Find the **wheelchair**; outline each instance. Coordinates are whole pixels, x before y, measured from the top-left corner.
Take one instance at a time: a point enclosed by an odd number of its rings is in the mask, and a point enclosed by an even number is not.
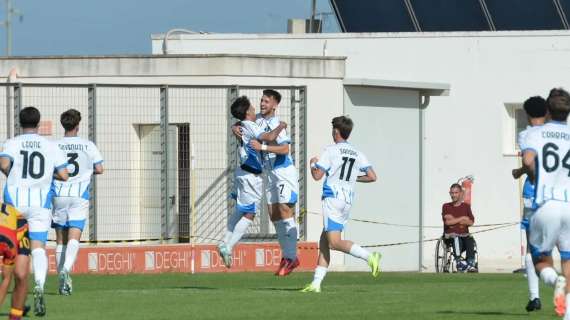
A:
[[[448,235],[444,234],[437,242],[435,248],[435,269],[437,273],[454,273],[458,272],[457,265],[457,259],[462,259],[460,260],[466,261],[466,252],[465,248],[460,248],[460,252],[459,257],[456,257],[453,249],[455,238],[460,236],[454,235]],[[473,238],[474,246],[474,250],[475,266],[478,270],[478,251],[476,242],[474,238],[470,235],[467,236]]]

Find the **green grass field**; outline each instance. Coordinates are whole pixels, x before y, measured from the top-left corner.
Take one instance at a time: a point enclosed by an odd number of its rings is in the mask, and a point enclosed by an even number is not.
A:
[[[193,275],[181,274],[110,276],[82,275],[74,276],[74,294],[68,297],[57,295],[56,278],[50,276],[47,288],[47,319],[288,319],[510,319],[526,318],[539,319],[555,319],[552,304],[552,289],[541,287],[543,310],[529,314],[523,309],[527,301],[526,280],[521,274],[448,274],[385,273],[376,281],[367,273],[329,273],[322,286],[323,292],[319,294],[301,293],[297,290],[312,279],[312,273],[297,272],[286,278],[278,278],[268,273],[206,274]],[[5,317],[7,310],[6,302],[2,309],[1,317]],[[30,295],[27,303],[33,302]]]

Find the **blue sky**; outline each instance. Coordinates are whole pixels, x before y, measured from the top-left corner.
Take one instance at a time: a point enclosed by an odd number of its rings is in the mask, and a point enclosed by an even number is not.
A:
[[[52,55],[151,54],[150,34],[161,33],[173,28],[185,28],[220,33],[277,33],[286,32],[288,18],[305,18],[309,16],[311,0],[159,0],[97,0],[93,1],[81,0],[13,0],[14,7],[21,11],[24,16],[22,23],[17,19],[13,19],[13,55],[25,56]],[[334,16],[328,16],[324,31],[333,32],[338,30]],[[6,32],[4,28],[0,28],[0,54],[5,55]],[[328,0],[318,0],[318,12],[331,12]],[[5,19],[4,0],[0,0],[0,19]]]

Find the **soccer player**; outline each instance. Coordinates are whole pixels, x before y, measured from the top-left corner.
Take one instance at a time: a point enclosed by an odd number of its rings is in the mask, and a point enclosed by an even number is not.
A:
[[[252,148],[251,143],[258,140],[265,141],[274,141],[282,130],[286,128],[285,122],[280,122],[277,127],[269,132],[262,130],[255,122],[256,116],[255,109],[246,96],[243,96],[236,99],[232,104],[230,109],[231,113],[236,119],[240,120],[241,139],[240,156],[240,166],[235,169],[235,184],[236,210],[228,220],[227,231],[223,242],[218,247],[219,253],[228,269],[231,265],[232,253],[233,248],[242,237],[252,222],[262,197],[262,185],[263,181],[261,175],[263,170],[261,157],[260,153]],[[273,150],[274,146],[264,146],[261,150]]]
[[[0,206],[0,253],[3,257],[2,276],[2,281],[0,285],[0,305],[2,305],[6,297],[13,273],[16,275],[15,286],[12,296],[12,300],[9,318],[11,320],[19,320],[24,316],[25,310],[25,303],[27,292],[27,280],[29,265],[30,241],[28,237],[28,226],[26,221],[14,207],[3,203]]]
[[[527,278],[529,293],[529,301],[525,309],[529,312],[541,309],[541,303],[539,295],[539,281],[532,259],[530,252],[529,239],[529,218],[534,212],[536,208],[534,204],[534,199],[535,189],[529,177],[527,175],[524,185],[522,194],[524,207],[523,212],[523,218],[521,222],[521,228],[525,230],[527,242],[527,253],[525,256],[525,269]],[[524,103],[523,107],[527,115],[529,126],[524,130],[519,133],[518,140],[519,148],[522,150],[526,136],[530,130],[544,124],[546,113],[546,101],[540,96],[529,97]],[[514,179],[519,179],[524,173],[524,167],[513,169],[512,174]]]
[[[381,256],[378,252],[372,253],[351,241],[342,239],[341,234],[348,219],[354,196],[354,189],[356,182],[369,183],[376,181],[376,175],[364,154],[347,142],[353,127],[353,121],[344,115],[332,119],[332,136],[335,144],[326,147],[320,157],[313,157],[310,161],[311,174],[314,180],[319,181],[326,175],[323,185],[322,204],[324,228],[320,238],[318,264],[316,268],[313,281],[304,288],[301,292],[321,292],[321,283],[326,275],[330,260],[330,249],[343,252],[366,261],[371,269],[373,277],[378,277],[380,272],[379,263]]]
[[[267,171],[267,177],[266,196],[270,218],[274,225],[282,252],[282,257],[279,267],[274,274],[278,276],[288,276],[300,263],[297,257],[297,245],[298,229],[294,209],[298,199],[298,173],[290,155],[290,139],[284,129],[273,143],[269,143],[271,150],[262,151],[265,167]],[[276,128],[280,123],[276,115],[276,110],[281,100],[280,92],[267,88],[263,93],[260,104],[261,113],[257,115],[256,123],[267,132]]]
[[[103,174],[103,160],[99,151],[93,142],[80,138],[78,134],[81,117],[80,112],[74,109],[69,109],[60,115],[60,122],[65,131],[64,138],[56,142],[59,148],[67,157],[68,161],[69,179],[65,181],[55,181],[55,188],[53,224],[56,231],[56,263],[58,267],[59,281],[59,293],[63,295],[70,295],[72,291],[72,282],[70,274],[79,250],[79,242],[89,211],[90,185],[92,174]]]
[[[567,312],[566,306],[570,301],[569,288],[565,279],[570,276],[570,196],[570,130],[566,121],[570,108],[570,95],[564,89],[552,89],[547,100],[547,121],[544,125],[530,131],[526,136],[523,147],[523,157],[524,171],[529,175],[535,186],[535,194],[534,203],[538,207],[530,219],[530,243],[535,267],[541,278],[547,285],[554,286],[554,298],[555,312],[566,319],[570,319],[570,312]],[[553,267],[551,252],[556,245],[560,253],[563,275],[559,275]]]
[[[4,189],[4,202],[13,206],[24,216],[28,223],[31,243],[32,262],[35,280],[34,295],[34,313],[38,316],[43,316],[46,312],[44,297],[44,288],[48,267],[48,262],[45,250],[45,245],[49,228],[51,224],[51,210],[54,193],[53,182],[54,178],[64,181],[68,179],[67,163],[63,154],[56,145],[38,134],[38,127],[40,120],[40,112],[35,107],[26,107],[20,111],[19,120],[23,133],[5,142],[4,149],[0,155],[0,169],[8,176]]]

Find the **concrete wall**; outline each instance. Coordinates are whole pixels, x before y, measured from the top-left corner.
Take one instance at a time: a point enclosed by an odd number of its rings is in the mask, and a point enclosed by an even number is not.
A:
[[[462,176],[472,173],[475,177],[473,210],[478,224],[487,224],[518,221],[520,215],[519,184],[510,177],[510,170],[519,164],[514,149],[513,119],[504,104],[521,102],[531,95],[546,95],[549,89],[556,86],[570,87],[566,70],[570,67],[570,31],[538,31],[534,32],[487,32],[354,34],[288,35],[176,35],[169,43],[170,51],[176,53],[237,53],[346,56],[346,78],[371,78],[391,80],[450,83],[452,89],[449,97],[433,97],[425,113],[424,144],[424,222],[427,227],[424,233],[425,240],[436,237],[441,233],[441,203],[448,201],[448,186]],[[482,269],[509,271],[520,266],[520,238],[518,226],[477,234]],[[425,244],[424,267],[433,269],[433,241]],[[161,38],[153,35],[153,53],[160,54]],[[398,174],[394,172],[379,172],[380,176]]]

